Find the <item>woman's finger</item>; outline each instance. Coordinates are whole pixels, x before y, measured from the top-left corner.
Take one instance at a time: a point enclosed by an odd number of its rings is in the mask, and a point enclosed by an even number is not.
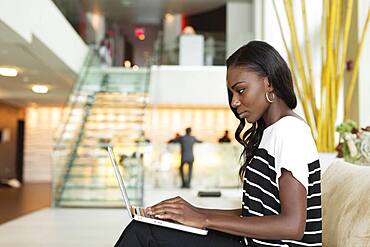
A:
[[[152,213],[156,208],[160,208],[164,206],[171,206],[178,207],[179,204],[184,205],[188,203],[183,199],[181,197],[177,196],[177,197],[172,198],[162,201],[159,203],[145,209],[145,212],[149,214],[154,214]]]
[[[165,207],[170,207],[177,208],[182,207],[183,204],[181,203],[169,203],[165,202],[167,203],[161,203],[156,205],[150,208],[153,210]]]
[[[178,214],[170,212],[169,213],[158,215],[155,216],[160,219],[173,220],[177,222],[182,223],[183,221],[183,217]]]
[[[162,208],[153,212],[156,217],[156,215],[173,214],[182,215],[183,213],[184,212],[180,209],[174,208]]]
[[[172,209],[179,210],[183,210],[183,209],[182,205],[178,204],[167,204],[163,205],[160,205],[156,207],[152,208],[151,209],[152,214],[157,214],[155,213],[160,212],[164,210]]]
[[[158,206],[156,205],[160,205],[164,203],[172,203],[177,202],[182,200],[182,198],[180,197],[176,197],[168,199],[167,199],[160,202],[150,207],[152,208]]]
[[[181,197],[177,196],[176,197],[165,200],[165,202],[173,203],[181,201],[183,201],[183,199]]]
[[[182,198],[177,196],[177,197],[172,198],[168,199],[165,200],[157,204],[166,203],[174,203],[179,202],[183,200]]]
[[[160,203],[156,205],[148,208],[146,208],[145,212],[151,215],[154,215],[157,211],[162,209],[165,208],[180,208],[182,207],[181,204],[177,203]]]

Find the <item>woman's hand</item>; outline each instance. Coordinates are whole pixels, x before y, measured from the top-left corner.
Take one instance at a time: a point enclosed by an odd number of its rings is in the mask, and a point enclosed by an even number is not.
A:
[[[177,197],[165,200],[151,207],[146,208],[145,211],[150,215],[154,216],[159,219],[173,220],[182,224],[200,228],[204,228],[206,219],[206,215],[186,201],[180,197]]]

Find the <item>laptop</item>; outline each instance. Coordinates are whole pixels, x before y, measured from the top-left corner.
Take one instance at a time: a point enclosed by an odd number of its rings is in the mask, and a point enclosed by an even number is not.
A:
[[[129,215],[130,219],[146,223],[165,227],[202,235],[207,235],[208,231],[204,229],[188,226],[176,222],[163,220],[154,217],[146,214],[144,208],[132,207],[130,204],[126,189],[124,183],[123,179],[118,168],[113,151],[112,147],[106,147],[112,164],[114,169],[115,175],[119,185],[124,201],[126,205],[126,209]]]

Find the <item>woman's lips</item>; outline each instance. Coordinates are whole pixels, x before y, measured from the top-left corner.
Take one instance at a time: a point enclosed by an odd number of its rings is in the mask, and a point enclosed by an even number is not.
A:
[[[239,114],[239,118],[241,118],[242,119],[247,117],[248,113],[246,110],[245,112],[243,112]]]

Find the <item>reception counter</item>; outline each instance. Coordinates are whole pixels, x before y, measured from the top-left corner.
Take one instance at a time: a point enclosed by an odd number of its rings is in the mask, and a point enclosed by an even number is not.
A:
[[[241,183],[238,174],[240,165],[239,158],[242,151],[241,145],[228,143],[222,144],[204,143],[194,145],[194,160],[192,182],[192,186],[198,188],[213,188],[240,187]],[[148,144],[144,149],[145,184],[150,187],[158,188],[175,187],[180,186],[181,182],[179,174],[179,169],[181,156],[179,144]]]

